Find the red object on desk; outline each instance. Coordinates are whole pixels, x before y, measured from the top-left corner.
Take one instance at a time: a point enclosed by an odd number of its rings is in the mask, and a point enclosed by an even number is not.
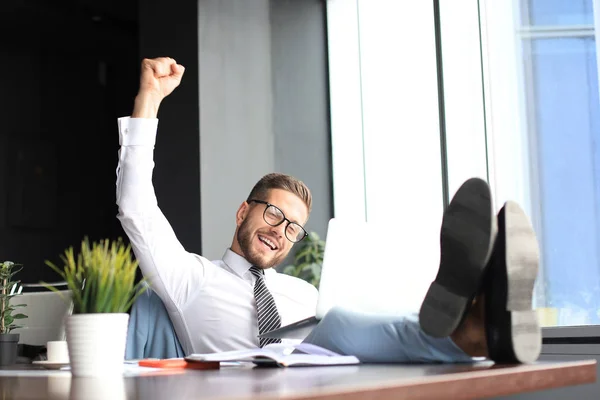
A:
[[[183,368],[192,369],[220,369],[220,362],[188,362],[182,358],[173,358],[171,359],[154,359],[140,360],[138,363],[139,366],[144,367],[160,368],[164,368],[185,369]]]

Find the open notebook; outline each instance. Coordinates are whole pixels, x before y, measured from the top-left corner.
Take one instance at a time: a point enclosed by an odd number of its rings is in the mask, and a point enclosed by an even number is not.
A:
[[[353,356],[344,356],[318,346],[306,343],[302,343],[293,345],[287,344],[274,343],[261,348],[204,354],[192,354],[184,358],[189,362],[229,362],[233,361],[246,362],[252,362],[259,365],[270,365],[282,367],[303,366],[321,366],[358,364],[359,360]]]

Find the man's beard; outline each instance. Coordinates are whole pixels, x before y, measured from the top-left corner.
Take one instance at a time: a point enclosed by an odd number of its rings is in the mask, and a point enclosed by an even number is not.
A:
[[[237,240],[243,253],[243,254],[247,261],[254,265],[264,269],[274,267],[283,260],[286,254],[282,254],[278,257],[272,257],[269,261],[265,260],[268,257],[263,257],[257,252],[252,249],[252,235],[247,224],[247,220],[244,220],[240,226],[237,233]]]

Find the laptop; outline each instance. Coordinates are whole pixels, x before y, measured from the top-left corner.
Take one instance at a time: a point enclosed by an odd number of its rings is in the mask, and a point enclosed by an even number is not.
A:
[[[430,237],[399,238],[394,231],[394,223],[379,224],[346,219],[332,218],[328,224],[317,306],[315,316],[294,323],[260,335],[262,337],[289,339],[304,339],[325,315],[330,309],[337,306],[359,312],[387,315],[406,315],[406,313],[417,313],[439,266],[439,227],[435,234]],[[424,246],[433,250],[424,252],[418,248]]]
[[[15,323],[21,323],[24,327],[13,330],[12,333],[20,333],[20,338],[19,343],[23,344],[32,345],[45,346],[48,341],[65,340],[66,336],[64,321],[67,316],[71,314],[72,308],[72,303],[63,299],[70,299],[71,293],[67,290],[60,290],[62,297],[56,293],[36,284],[26,284],[24,292],[16,298],[16,302],[27,305],[26,307],[17,309],[21,312],[27,315],[27,319],[19,320]]]

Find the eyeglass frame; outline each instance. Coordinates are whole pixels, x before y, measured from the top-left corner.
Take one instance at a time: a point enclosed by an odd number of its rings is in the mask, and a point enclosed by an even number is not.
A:
[[[263,212],[263,219],[269,226],[276,227],[280,225],[287,220],[287,224],[284,230],[284,232],[286,239],[293,243],[298,243],[305,239],[308,235],[306,229],[301,225],[288,219],[280,208],[275,205],[265,201],[256,199],[249,199],[246,201],[248,204],[253,202],[266,205],[266,206]],[[273,207],[280,212],[283,218],[280,222],[274,225],[268,222],[265,216],[266,212],[269,207]],[[287,230],[290,224],[294,224],[300,227],[304,233],[304,234],[299,240],[295,241],[292,240],[288,237]]]

